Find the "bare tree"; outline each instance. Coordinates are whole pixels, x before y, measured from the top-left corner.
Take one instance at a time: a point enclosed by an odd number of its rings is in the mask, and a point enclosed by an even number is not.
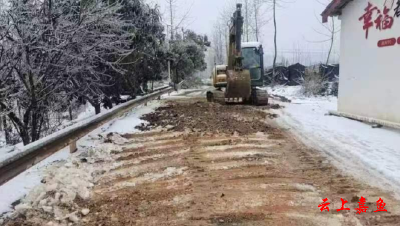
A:
[[[318,20],[319,21],[321,26],[320,27],[324,30],[322,31],[315,29],[313,30],[317,33],[324,37],[324,39],[320,40],[314,41],[312,42],[323,43],[328,43],[329,45],[329,47],[326,59],[325,64],[329,64],[329,63],[331,56],[333,47],[335,42],[336,36],[337,33],[340,32],[340,26],[336,25],[335,24],[335,18],[328,18],[328,22],[327,23],[323,23]]]
[[[252,9],[252,14],[253,20],[251,24],[250,25],[252,26],[254,35],[256,41],[260,41],[262,37],[262,32],[264,27],[268,24],[271,19],[267,15],[268,10],[269,12],[270,4],[269,5],[267,0],[253,0]]]
[[[243,41],[249,42],[252,41],[260,41],[262,36],[262,28],[272,19],[268,16],[269,6],[270,8],[269,0],[230,0],[224,8],[224,9],[221,13],[221,18],[226,21],[229,21],[235,9],[235,5],[242,2],[244,10],[243,15],[244,19],[243,32]]]
[[[175,37],[175,32],[177,32],[179,28],[180,29],[182,30],[182,33],[185,33],[183,32],[184,28],[184,24],[187,20],[191,11],[192,5],[193,7],[193,2],[191,3],[189,8],[185,10],[183,15],[178,19],[177,12],[177,5],[179,4],[179,0],[166,0],[167,5],[169,13],[169,23],[171,35],[170,37],[173,41]]]
[[[224,36],[227,35],[223,32],[225,32],[224,26],[220,21],[216,21],[213,28],[212,45],[216,54],[216,64],[223,64],[225,61],[225,53]]]
[[[250,20],[249,19],[250,15],[249,4],[249,0],[244,0],[245,14],[244,12],[245,22],[244,20],[245,30],[244,28],[245,33],[246,41],[249,42],[249,37],[250,33],[249,28],[249,24]]]
[[[69,98],[73,92],[81,97],[89,93],[94,94],[90,100],[95,100],[101,85],[105,78],[110,77],[105,71],[123,72],[118,64],[133,50],[128,48],[131,43],[132,34],[128,32],[126,28],[132,27],[131,21],[122,20],[117,13],[122,7],[119,3],[105,4],[99,1],[92,2],[84,7],[74,0],[65,0],[52,4],[51,0],[22,2],[18,0],[11,0],[9,9],[0,13],[0,24],[2,28],[0,32],[0,91],[0,110],[7,115],[8,119],[20,136],[25,145],[42,137],[43,129],[48,123],[48,119],[50,112],[60,111],[68,106]],[[72,89],[67,84],[72,84]]]
[[[337,33],[335,25],[335,22],[333,18],[331,20],[331,24],[330,29],[327,30],[330,32],[330,45],[327,57],[326,64],[328,64],[330,59],[331,54],[334,43],[335,35]]]
[[[331,58],[332,52],[336,37],[336,34],[340,32],[340,24],[335,23],[335,18],[331,17],[330,20],[328,17],[328,22],[326,23],[322,23],[320,18],[319,17],[315,15],[316,20],[318,21],[320,25],[320,29],[313,29],[316,33],[324,37],[322,38],[324,39],[311,41],[309,42],[316,43],[329,43],[329,47],[328,52],[326,58],[325,64],[329,64],[329,62]],[[326,1],[318,0],[314,0],[323,6],[327,6],[330,2],[331,1],[324,0]]]
[[[298,42],[293,44],[292,59],[292,63],[303,63],[304,65],[303,59],[304,57],[302,49],[299,43]]]
[[[168,9],[170,18],[168,19],[170,19],[169,23],[170,21],[170,25],[171,31],[170,29],[171,35],[170,33],[171,37],[171,40],[174,40],[174,28],[175,12],[176,4],[177,0],[166,0],[168,5]]]
[[[276,13],[276,0],[273,0],[273,13],[274,29],[274,52],[273,69],[273,78],[274,78],[276,73],[275,72],[276,67],[277,51],[277,30]]]
[[[278,53],[277,40],[278,29],[277,26],[277,8],[284,6],[281,4],[288,3],[292,3],[291,1],[277,0],[264,0],[264,2],[267,2],[270,6],[271,9],[272,7],[272,16],[274,27],[274,49],[273,68],[273,78],[275,77],[276,71],[276,62]]]
[[[229,28],[231,23],[231,19],[233,14],[233,12],[235,12],[237,0],[232,0],[228,1],[223,9],[220,13],[217,23],[219,24],[220,30],[217,32],[220,32],[222,37],[223,42],[221,50],[223,54],[223,62],[226,62],[227,58],[227,54],[229,42],[229,36],[228,38]]]

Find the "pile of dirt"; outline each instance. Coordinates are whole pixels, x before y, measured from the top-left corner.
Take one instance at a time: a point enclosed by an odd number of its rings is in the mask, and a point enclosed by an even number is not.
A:
[[[241,135],[246,135],[260,132],[269,133],[273,129],[265,123],[267,118],[276,118],[277,114],[271,114],[261,110],[253,106],[239,105],[224,105],[199,101],[194,103],[193,102],[181,103],[178,104],[169,102],[166,106],[160,107],[154,112],[143,116],[141,119],[146,121],[149,123],[144,123],[136,128],[142,131],[147,131],[159,127],[167,128],[173,131],[182,131],[189,130],[197,132],[213,132],[229,134],[237,133]]]

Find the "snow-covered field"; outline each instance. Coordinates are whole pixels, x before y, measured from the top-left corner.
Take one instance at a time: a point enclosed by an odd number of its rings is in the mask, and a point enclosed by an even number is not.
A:
[[[300,87],[282,87],[280,86],[273,89],[269,88],[270,94],[284,96],[292,100],[291,104],[279,102],[279,104],[286,106],[282,109],[276,110],[280,115],[278,119],[278,123],[290,130],[295,135],[305,143],[320,150],[339,168],[348,174],[352,175],[366,182],[372,186],[378,187],[394,193],[398,199],[400,196],[400,131],[387,128],[374,129],[368,124],[344,118],[327,115],[328,111],[333,110],[337,110],[337,97],[304,97],[300,91]]]
[[[152,111],[160,105],[160,101],[150,101],[147,106],[139,106],[123,116],[108,123],[92,132],[78,141],[78,153],[70,156],[68,147],[61,150],[8,182],[0,187],[0,214],[11,211],[13,207],[13,203],[22,198],[31,191],[39,186],[44,186],[41,182],[43,177],[53,171],[71,164],[72,161],[76,161],[76,159],[83,151],[91,150],[92,153],[96,147],[98,150],[99,135],[103,135],[113,132],[122,134],[136,132],[135,127],[145,122],[139,119],[143,115]],[[86,119],[89,117],[81,117]],[[65,168],[69,169],[71,168],[67,167]]]

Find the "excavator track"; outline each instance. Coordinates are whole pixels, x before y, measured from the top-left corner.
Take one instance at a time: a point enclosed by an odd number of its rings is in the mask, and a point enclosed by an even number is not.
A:
[[[268,92],[265,90],[257,89],[253,89],[251,95],[251,97],[250,101],[246,101],[243,103],[249,103],[253,105],[259,106],[268,105],[268,98],[269,100]],[[214,90],[212,91],[208,91],[207,94],[207,101],[209,102],[213,102],[222,104],[231,103],[241,103],[243,102],[237,101],[229,101],[227,97],[226,99],[224,91],[220,90]],[[245,100],[245,98],[242,99]]]
[[[221,104],[225,104],[225,92],[221,90],[215,90],[211,91],[208,91],[207,94],[207,101],[210,102],[220,103]]]
[[[253,89],[252,94],[252,103],[255,105],[260,106],[264,105],[268,105],[268,98],[269,100],[268,92],[265,90],[257,89]]]

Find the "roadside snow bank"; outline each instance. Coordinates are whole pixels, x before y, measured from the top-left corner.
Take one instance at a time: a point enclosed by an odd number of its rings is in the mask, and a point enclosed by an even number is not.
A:
[[[88,135],[78,141],[78,153],[71,155],[68,148],[63,149],[16,177],[0,187],[0,215],[4,213],[11,212],[5,215],[15,217],[19,214],[31,214],[36,218],[33,213],[37,210],[41,213],[46,213],[46,217],[50,220],[54,220],[55,213],[60,214],[60,209],[58,205],[64,205],[61,199],[65,196],[64,201],[69,200],[73,197],[77,197],[82,198],[87,197],[89,191],[100,175],[115,167],[115,163],[111,152],[117,152],[121,150],[120,144],[125,144],[126,139],[114,132],[127,133],[131,133],[136,131],[135,127],[141,124],[142,120],[139,119],[142,115],[150,112],[161,104],[159,101],[150,101],[146,107],[142,105],[135,108],[131,111],[120,118],[116,119],[93,131]],[[21,205],[17,208],[19,211],[9,212],[14,210],[13,206],[21,200]],[[74,207],[76,212],[78,210],[74,203],[69,203],[69,208]],[[69,211],[68,213],[61,211],[64,217],[74,212]],[[72,218],[82,216],[77,212]],[[64,223],[71,220],[63,219]],[[34,202],[40,197],[39,202]],[[47,225],[41,221],[42,225]]]
[[[276,86],[272,88],[271,87],[267,87],[267,89],[266,89],[270,95],[273,94],[271,95],[283,96],[290,99],[295,98],[299,98],[304,96],[301,93],[301,86]]]
[[[116,132],[121,134],[128,133],[138,132],[139,131],[135,127],[143,123],[147,124],[147,122],[140,119],[141,116],[149,113],[153,111],[161,105],[159,101],[150,101],[152,102],[148,102],[148,105],[137,109],[136,110],[129,113],[123,118],[112,123],[111,123],[109,128],[107,128],[107,132]]]
[[[13,203],[22,198],[32,189],[36,186],[40,185],[43,174],[43,170],[44,171],[53,164],[59,164],[59,162],[64,162],[69,156],[69,148],[65,148],[60,151],[56,153],[24,172],[19,175],[6,183],[0,187],[0,215],[3,213],[8,212],[13,210]]]
[[[118,134],[109,134],[105,136],[100,136],[96,142],[102,144],[95,147],[89,147],[81,150],[66,161],[54,164],[45,171],[40,185],[36,186],[27,196],[22,199],[20,204],[15,207],[15,211],[10,216],[11,220],[21,216],[28,220],[33,219],[37,222],[41,222],[42,225],[67,225],[70,223],[78,223],[83,216],[90,210],[80,207],[76,200],[88,200],[91,196],[91,189],[102,174],[112,169],[114,160],[112,157],[112,152],[117,152],[122,151],[121,146],[115,144],[127,141]]]
[[[395,193],[397,197],[400,197],[400,148],[399,142],[400,138],[400,131],[386,128],[377,129],[373,129],[370,125],[349,119],[326,115],[329,111],[337,109],[337,97],[312,97],[308,98],[294,93],[295,87],[279,87],[276,89],[267,89],[272,94],[283,95],[292,100],[291,103],[278,103],[286,107],[275,111],[281,116],[277,119],[278,123],[291,130],[293,134],[309,145],[323,152],[335,165],[346,173],[361,179],[373,186]],[[297,89],[301,89],[298,85]]]

